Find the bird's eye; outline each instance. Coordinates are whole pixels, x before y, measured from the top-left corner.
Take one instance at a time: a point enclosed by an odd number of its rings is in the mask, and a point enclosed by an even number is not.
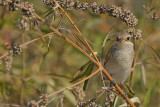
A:
[[[130,37],[127,37],[127,40],[130,40]]]

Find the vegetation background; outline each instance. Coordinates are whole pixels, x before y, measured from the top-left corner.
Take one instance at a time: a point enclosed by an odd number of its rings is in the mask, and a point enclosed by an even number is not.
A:
[[[12,104],[26,106],[29,101],[33,100],[37,101],[42,94],[49,94],[61,89],[71,84],[70,82],[78,69],[89,60],[81,53],[61,38],[53,34],[52,38],[50,42],[50,52],[44,44],[42,40],[37,41],[25,46],[22,50],[22,54],[13,56],[13,60],[12,67],[8,72],[5,68],[5,59],[2,59],[2,63],[0,66],[0,106],[7,104]],[[141,47],[140,52],[138,56],[137,65],[134,71],[132,84],[132,88],[135,93],[135,96],[139,98],[142,104],[147,102],[147,107],[160,107],[160,85],[159,81],[160,77],[160,65],[157,61],[157,59],[152,52],[148,50],[147,46],[143,43]],[[102,43],[107,33],[112,26],[111,34],[117,33],[127,29],[127,26],[121,21],[119,19],[108,16],[108,14],[102,15],[95,15],[89,11],[84,12],[81,10],[70,10],[72,11],[67,11],[82,33],[88,40],[96,45],[91,45],[95,52],[101,52]],[[85,2],[91,3],[96,2],[100,5],[102,3],[109,5],[114,4],[118,6],[129,9],[136,16],[140,23],[135,28],[141,29],[145,28],[143,38],[145,40],[150,44],[156,52],[160,54],[160,21],[158,18],[156,21],[151,18],[148,18],[148,23],[144,26],[145,21],[148,16],[146,10],[143,5],[147,7],[151,5],[152,0],[108,0],[86,0]],[[5,7],[0,7],[0,56],[1,56],[9,51],[8,45],[13,41],[17,44],[22,44],[26,42],[40,37],[38,30],[34,29],[28,31],[24,31],[20,30],[16,27],[16,23],[20,16],[20,11],[12,12],[8,12],[8,9]],[[92,77],[89,81],[88,87],[86,91],[86,99],[93,98],[96,94],[96,90],[101,89],[103,86],[101,79],[100,74]],[[26,0],[33,4],[36,13],[42,17],[47,19],[44,14],[49,8],[43,4],[43,0]],[[71,91],[66,91],[63,93],[64,97],[64,106],[67,107],[75,106],[77,102],[74,95]],[[76,32],[66,17],[64,17],[60,28],[66,29],[72,32]],[[153,4],[154,11],[160,16],[160,4],[159,0],[155,0]],[[47,26],[39,23],[40,28],[43,34],[51,32]],[[56,17],[52,21],[52,26],[56,28],[60,20],[60,17]],[[111,46],[113,42],[108,41],[105,46],[105,55]],[[60,95],[57,96],[51,104],[50,102],[50,106],[57,104]],[[66,30],[62,30],[63,34],[67,35],[71,35]],[[50,38],[46,37],[45,39],[48,43],[49,39]],[[129,84],[129,77],[126,83]],[[48,18],[49,22],[53,18]],[[79,0],[82,2],[84,0]],[[99,100],[99,104],[101,103]]]

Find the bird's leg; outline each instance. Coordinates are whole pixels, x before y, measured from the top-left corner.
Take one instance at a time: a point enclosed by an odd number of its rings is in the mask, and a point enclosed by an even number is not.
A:
[[[116,85],[116,81],[111,73],[111,77],[113,78],[113,81],[110,82],[110,87],[112,87]]]
[[[126,99],[128,97],[126,88],[124,86],[121,82],[120,85],[124,92],[124,94],[123,98]]]

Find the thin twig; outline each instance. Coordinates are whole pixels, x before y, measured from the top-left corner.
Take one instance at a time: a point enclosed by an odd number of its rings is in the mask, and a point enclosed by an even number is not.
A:
[[[24,84],[25,80],[24,82],[25,78],[25,49],[21,50],[23,51],[22,56],[23,72],[22,70],[22,78],[21,82],[22,82],[20,89],[20,103],[22,106],[23,101],[22,103],[23,99],[23,94]],[[25,33],[22,33],[22,41],[23,45],[25,41],[24,39]]]
[[[25,46],[34,42],[42,39],[42,38],[36,38],[34,39],[29,41],[19,46],[22,48]],[[0,60],[8,55],[10,53],[5,53],[4,55],[0,56]],[[43,36],[43,39],[44,38],[54,33],[52,32],[50,33],[49,33]]]
[[[78,28],[69,16],[60,5],[59,7],[61,10],[69,20],[77,31],[80,35],[86,44],[87,46],[90,50],[92,54],[95,58],[98,63],[99,61],[97,57],[94,53],[92,49],[88,43],[84,38],[84,37]],[[58,5],[59,5],[56,0],[52,0]]]
[[[60,90],[53,93],[47,96],[50,97],[54,95],[62,92],[73,87],[74,87],[79,84],[90,78],[100,71],[101,69],[100,68],[98,69],[94,72],[85,78],[72,85]]]

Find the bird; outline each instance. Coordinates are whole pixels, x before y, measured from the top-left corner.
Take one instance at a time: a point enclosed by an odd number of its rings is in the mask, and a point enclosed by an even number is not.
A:
[[[134,49],[134,45],[132,41],[131,42],[132,35],[127,32],[128,31],[124,31],[116,35],[116,40],[114,44],[113,44],[111,48],[108,52],[106,56],[103,61],[103,65],[106,70],[111,76],[117,84],[123,84],[126,80],[130,73],[132,65],[134,58],[134,53],[135,55]]]

